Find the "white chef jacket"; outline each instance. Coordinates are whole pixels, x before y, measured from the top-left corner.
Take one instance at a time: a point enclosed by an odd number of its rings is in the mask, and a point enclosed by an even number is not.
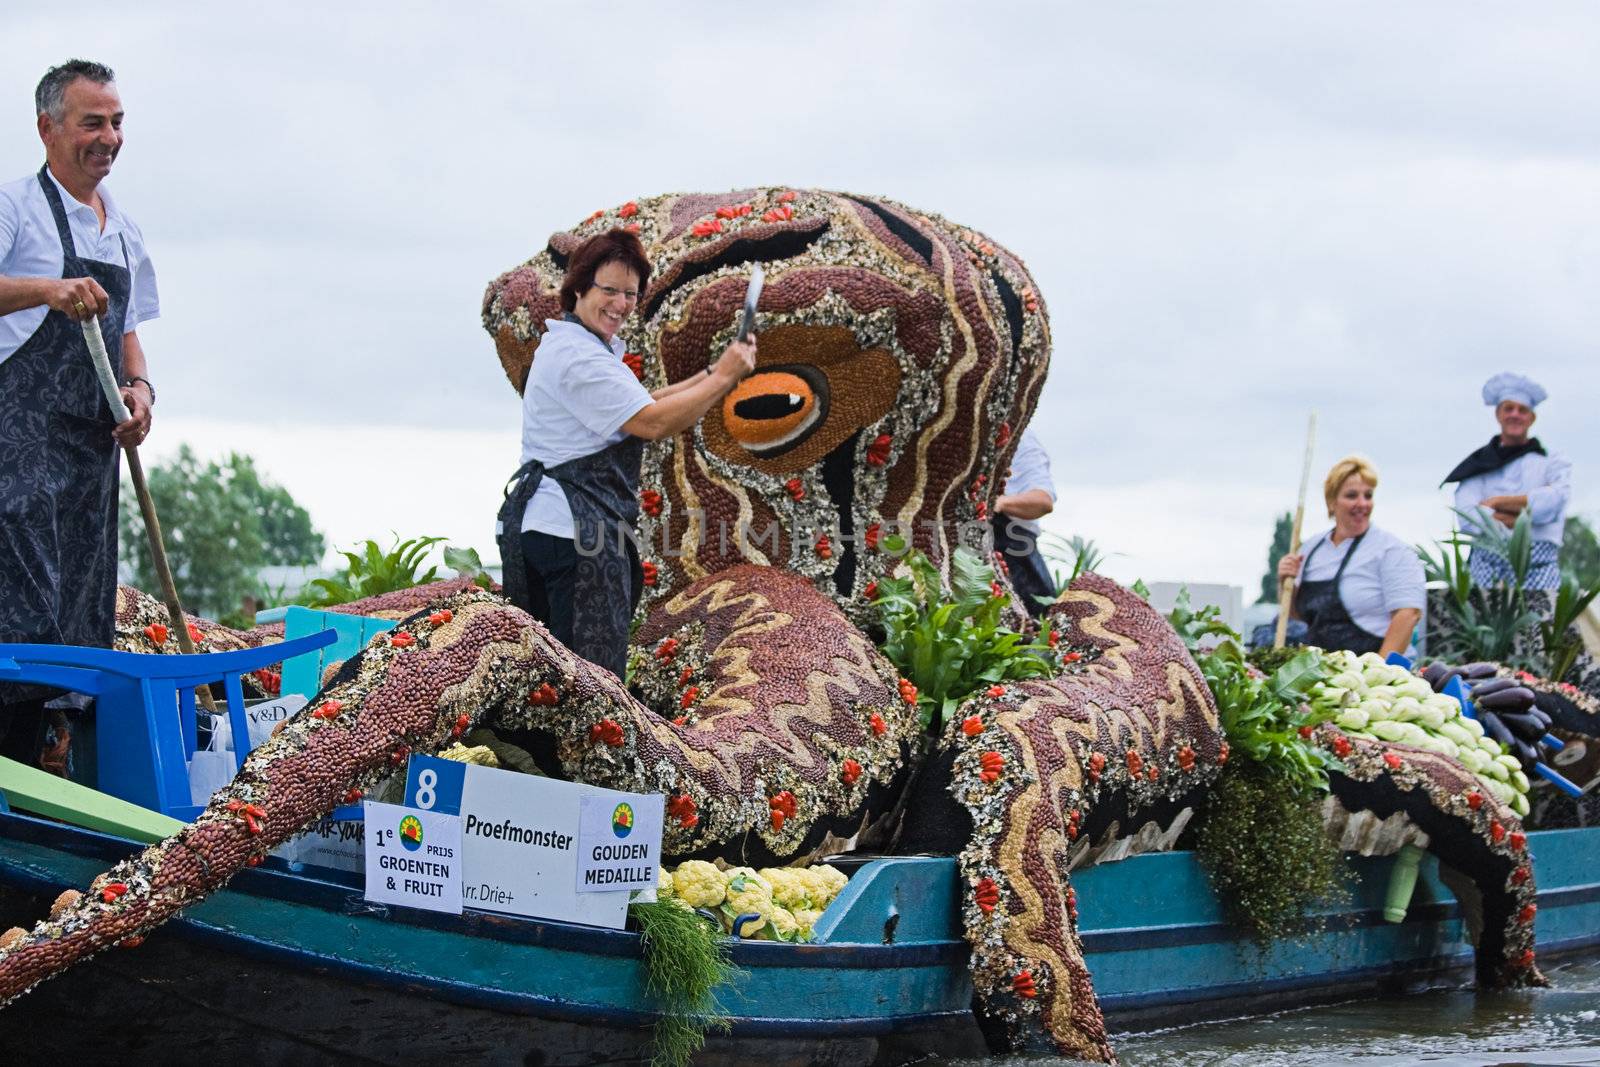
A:
[[[539,344],[524,388],[521,463],[536,459],[547,467],[592,454],[623,440],[622,425],[654,400],[622,359],[626,348],[620,338],[613,336],[609,349],[596,335],[579,323],[551,319]],[[521,528],[566,538],[575,537],[574,519],[564,491],[557,481],[545,476],[525,509]]]
[[[1459,483],[1455,493],[1454,507],[1472,516],[1483,500],[1493,496],[1526,494],[1533,539],[1560,545],[1563,540],[1565,512],[1571,493],[1571,462],[1557,452],[1544,455],[1529,451],[1498,470],[1468,478]]]
[[[131,271],[131,287],[128,309],[123,328],[126,333],[159,316],[159,300],[155,273],[139,226],[120,209],[104,183],[97,187],[107,216],[103,232],[94,208],[77,200],[47,171],[48,180],[55,183],[65,210],[76,253],[80,258],[124,266]],[[64,266],[60,239],[48,201],[35,173],[0,187],[0,276],[61,278]],[[0,362],[4,362],[36,332],[50,309],[42,305],[0,316]]]

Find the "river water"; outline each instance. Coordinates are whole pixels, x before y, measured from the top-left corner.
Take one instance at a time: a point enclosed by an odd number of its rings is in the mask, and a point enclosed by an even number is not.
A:
[[[1114,1035],[1113,1044],[1124,1067],[1305,1067],[1348,1064],[1375,1067],[1427,1064],[1436,1067],[1478,1067],[1519,1064],[1600,1066],[1600,960],[1591,959],[1544,968],[1552,987],[1481,995],[1469,990],[1443,990],[1388,999],[1352,1001],[1334,1005],[1155,1031]],[[1050,1056],[1018,1056],[995,1060],[952,1061],[951,1067],[1057,1067],[1074,1062]]]

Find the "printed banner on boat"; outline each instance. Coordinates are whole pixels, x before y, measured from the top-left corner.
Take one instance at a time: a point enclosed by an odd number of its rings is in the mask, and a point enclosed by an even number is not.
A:
[[[479,910],[616,928],[624,926],[632,881],[578,892],[583,797],[599,797],[607,816],[620,804],[631,804],[633,812],[654,812],[650,885],[654,886],[654,867],[658,860],[663,798],[622,792],[424,756],[412,756],[408,769],[405,802],[414,809],[460,813],[463,904]],[[635,818],[636,833],[649,840],[651,831]]]
[[[363,803],[366,832],[366,900],[457,914],[462,910],[461,821],[455,816],[369,801]]]

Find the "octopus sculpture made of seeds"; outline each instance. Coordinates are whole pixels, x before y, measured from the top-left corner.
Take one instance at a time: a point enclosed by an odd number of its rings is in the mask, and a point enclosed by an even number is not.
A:
[[[0,1003],[106,946],[132,942],[333,810],[381,784],[414,752],[436,752],[479,723],[520,731],[546,774],[667,797],[663,850],[670,858],[719,857],[756,866],[802,859],[842,838],[959,855],[979,1019],[996,1048],[1042,1047],[1089,1060],[1114,1061],[1076,928],[1077,904],[1068,871],[1086,858],[1168,846],[1228,757],[1215,706],[1198,668],[1166,621],[1138,597],[1093,574],[1074,581],[1043,621],[1059,668],[1053,677],[993,686],[966,701],[936,739],[923,734],[912,691],[871,640],[871,588],[900,565],[885,536],[896,531],[946,569],[957,545],[977,546],[1046,372],[1050,346],[1045,308],[1023,263],[981,234],[882,198],[781,188],[633,200],[552,237],[543,252],[490,284],[482,312],[509,380],[521,391],[572,252],[584,239],[618,226],[640,235],[654,268],[624,360],[649,388],[694,376],[734,337],[751,264],[764,265],[758,367],[696,427],[646,448],[637,522],[646,582],[627,684],[569,651],[519,608],[465,585],[413,593],[388,608],[412,613],[336,672],[302,712],[255,752],[194,823],[61,901],[44,923],[0,938]],[[1430,802],[1445,826],[1515,826],[1514,816],[1448,791],[1456,779],[1420,758],[1401,767],[1352,759],[1350,781],[1369,783],[1368,804]],[[163,651],[155,604],[130,593],[118,642],[136,651]],[[1525,861],[1503,879],[1533,891]],[[217,630],[217,644],[258,638]],[[1499,960],[1524,944],[1508,936]]]

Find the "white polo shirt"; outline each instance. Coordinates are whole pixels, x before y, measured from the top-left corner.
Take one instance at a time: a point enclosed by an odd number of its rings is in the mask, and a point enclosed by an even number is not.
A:
[[[135,222],[120,210],[103,182],[98,189],[107,217],[103,232],[94,208],[77,200],[47,171],[47,176],[60,194],[77,255],[81,258],[123,266],[131,271],[131,290],[124,332],[131,332],[141,324],[159,317],[159,301],[155,274],[141,231]],[[62,278],[63,262],[61,244],[50,205],[35,173],[0,187],[0,276]],[[42,305],[0,316],[0,363],[8,358],[37,331],[50,309]]]
[[[562,320],[546,320],[547,331],[538,346],[524,390],[521,463],[536,459],[547,467],[596,453],[624,439],[621,426],[654,400],[622,360],[626,346],[615,336],[608,347],[583,325]],[[567,538],[575,537],[573,517],[565,493],[558,481],[544,477],[525,509],[521,528]]]
[[[1023,430],[1006,480],[1002,490],[1003,494],[1017,494],[1035,489],[1043,489],[1054,503],[1057,499],[1048,454],[1030,426]],[[1040,523],[1036,520],[1019,520],[1013,520],[1036,534],[1040,533]]]

